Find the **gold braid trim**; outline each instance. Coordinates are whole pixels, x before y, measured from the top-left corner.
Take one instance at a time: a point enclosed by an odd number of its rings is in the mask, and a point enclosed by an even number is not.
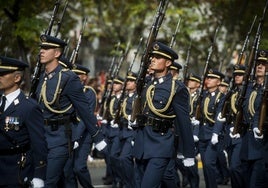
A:
[[[177,116],[175,115],[166,115],[161,113],[165,112],[168,109],[172,101],[173,97],[175,94],[175,81],[173,78],[172,83],[170,95],[168,101],[166,105],[163,109],[157,109],[153,104],[153,99],[155,86],[153,85],[151,85],[148,89],[146,93],[146,100],[148,104],[150,110],[156,115],[163,118],[174,118]]]
[[[50,105],[54,104],[56,100],[58,95],[60,95],[62,89],[59,88],[61,80],[62,72],[63,71],[67,70],[68,69],[63,69],[63,70],[59,72],[59,77],[57,85],[52,101],[49,102],[47,99],[46,92],[46,88],[47,80],[45,79],[41,89],[41,93],[40,94],[43,100],[45,105],[51,112],[61,114],[59,113],[64,113],[68,111],[72,106],[72,104],[70,104],[70,106],[63,110],[57,110],[53,109]]]
[[[257,94],[257,91],[253,91],[250,96],[249,100],[249,104],[248,109],[252,117],[255,113],[254,104]]]
[[[209,97],[206,97],[204,103],[204,107],[203,111],[206,118],[207,119],[212,123],[216,123],[214,122],[216,121],[211,118],[208,116],[212,116],[213,114],[213,112],[211,113],[208,112],[208,107],[210,99]],[[222,93],[220,92],[219,92],[216,97],[215,99],[215,103],[217,103],[217,102],[220,97]]]
[[[128,116],[126,112],[127,100],[127,98],[125,98],[122,104],[122,113],[124,118],[127,119],[128,119]]]
[[[215,123],[215,121],[211,118],[208,116],[213,114],[210,113],[209,115],[208,108],[208,107],[210,99],[209,97],[206,97],[204,103],[204,110],[203,108],[204,114],[207,120],[208,119],[211,123]]]
[[[234,114],[237,114],[236,102],[237,98],[238,92],[234,93],[231,97],[231,109]]]
[[[190,97],[190,114],[192,114],[194,109],[194,102],[197,98],[197,95],[192,96],[194,97]]]
[[[109,110],[112,117],[114,119],[116,114],[115,113],[114,111],[113,113],[113,107],[115,102],[115,98],[114,98],[112,99],[111,100],[109,106]]]

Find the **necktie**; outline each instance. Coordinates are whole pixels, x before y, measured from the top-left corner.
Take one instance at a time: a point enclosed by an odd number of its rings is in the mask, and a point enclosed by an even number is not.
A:
[[[2,96],[2,102],[0,108],[0,113],[3,113],[5,108],[6,101],[6,97],[4,96]]]

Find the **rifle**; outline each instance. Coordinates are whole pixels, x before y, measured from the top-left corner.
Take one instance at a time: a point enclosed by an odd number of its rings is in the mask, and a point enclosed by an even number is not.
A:
[[[258,127],[260,131],[260,135],[264,134],[263,133],[263,131],[265,123],[267,124],[268,123],[264,121],[267,119],[267,111],[268,95],[268,70],[266,70],[265,75],[264,89],[262,95],[262,99],[260,111],[260,114]]]
[[[216,30],[215,31],[212,43],[209,49],[209,51],[206,62],[204,67],[203,74],[201,81],[201,89],[200,94],[197,100],[196,112],[195,117],[198,120],[202,119],[201,118],[201,103],[203,99],[204,95],[205,85],[205,80],[207,75],[209,62],[210,62],[211,56],[213,52],[216,40],[216,37],[220,26],[217,26]]]
[[[66,1],[62,14],[62,15],[58,22],[57,23],[57,30],[55,32],[55,36],[56,38],[60,30],[62,21],[65,14],[66,10],[68,6],[68,1]]]
[[[117,75],[118,77],[119,72],[121,68],[122,64],[127,56],[127,55],[129,51],[130,42],[128,42],[127,46],[124,52],[122,50],[122,53],[117,66],[114,72],[113,77],[114,79]],[[109,105],[112,97],[112,93],[114,81],[114,80],[113,78],[111,85],[111,87],[112,85],[111,90],[109,90],[106,101],[106,104]],[[108,108],[105,108],[107,109],[103,112],[105,112],[103,116],[106,120],[107,118],[108,113],[107,112]],[[117,108],[115,109],[118,109],[118,105]]]
[[[37,60],[37,61],[31,81],[31,86],[29,94],[30,97],[35,98],[36,98],[35,93],[38,85],[41,72],[42,63],[41,65],[40,60],[40,55],[39,53]],[[53,13],[51,16],[51,17],[48,28],[47,29],[45,32],[46,35],[50,35],[55,21],[55,17],[58,11],[60,5],[60,1],[58,0],[57,0],[54,6]]]
[[[228,93],[227,94],[225,98],[225,99],[221,113],[221,115],[223,118],[226,117],[227,113],[228,109],[229,111],[230,105],[230,99],[233,93],[235,87],[234,78],[232,78],[231,83],[232,83]],[[250,36],[255,23],[257,17],[255,14],[254,19],[248,32],[247,33],[243,46],[239,54],[238,60],[237,60],[236,64],[241,65],[242,63],[242,62],[244,55],[246,47],[249,41],[249,38]]]
[[[161,0],[159,4],[158,9],[154,18],[154,19],[148,38],[147,37],[146,47],[143,54],[141,62],[140,68],[136,82],[137,86],[137,97],[135,101],[134,101],[131,119],[133,122],[136,118],[136,115],[140,114],[142,109],[141,104],[141,96],[143,88],[145,84],[145,79],[150,61],[150,54],[153,42],[155,41],[160,27],[164,18],[165,14],[169,1],[167,0]]]
[[[187,53],[186,62],[184,66],[183,75],[184,84],[186,84],[187,77],[188,75],[187,76],[188,72],[188,66],[190,59],[190,54],[192,42],[192,39],[190,42],[189,48],[188,46]]]
[[[84,19],[81,31],[80,32],[80,33],[76,47],[73,51],[70,58],[71,65],[74,66],[76,61],[77,61],[78,55],[78,54],[82,40],[84,30],[87,23],[87,18],[84,18]]]
[[[240,92],[236,102],[237,110],[236,118],[234,123],[234,127],[233,134],[240,133],[241,133],[243,127],[241,126],[240,125],[243,120],[243,110],[242,106],[244,102],[248,85],[250,81],[253,81],[253,76],[255,71],[255,67],[257,59],[257,53],[262,32],[264,18],[267,8],[268,4],[268,0],[267,0],[264,8],[262,17],[259,21],[258,27],[250,53],[249,59],[248,60],[246,72],[243,79],[241,92]],[[253,72],[252,74],[252,70],[253,68]]]
[[[181,18],[179,18],[176,28],[172,36],[169,47],[172,48],[174,46],[176,38],[177,32],[178,32],[181,20]]]
[[[100,110],[99,115],[103,117],[103,114],[105,114],[106,108],[105,101],[106,103],[107,96],[108,96],[111,89],[112,88],[108,88],[110,78],[111,79],[113,80],[114,76],[114,71],[113,71],[115,67],[116,59],[116,57],[119,51],[120,43],[119,41],[116,46],[115,54],[114,55],[112,59],[112,61],[109,68],[108,73],[106,77],[106,80],[104,90],[101,101],[100,106]]]
[[[133,53],[135,54],[132,62],[129,67],[124,80],[122,91],[122,93],[117,104],[117,108],[115,109],[117,109],[116,114],[114,120],[115,123],[119,123],[120,119],[121,112],[122,108],[123,101],[125,98],[126,91],[127,79],[128,74],[130,73],[135,62],[137,55],[142,44],[143,38],[144,37],[141,37],[137,48],[136,52]]]

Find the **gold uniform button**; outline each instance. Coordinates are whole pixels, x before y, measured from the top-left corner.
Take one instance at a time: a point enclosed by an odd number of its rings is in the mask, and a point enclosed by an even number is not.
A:
[[[42,165],[44,164],[44,161],[41,161],[39,162],[41,166]]]

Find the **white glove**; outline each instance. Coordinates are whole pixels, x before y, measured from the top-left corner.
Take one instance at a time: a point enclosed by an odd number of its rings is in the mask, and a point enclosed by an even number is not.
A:
[[[75,149],[79,147],[79,143],[76,141],[75,140],[73,147],[73,149]]]
[[[33,178],[32,182],[31,180],[32,186],[34,188],[43,188],[44,186],[44,180],[43,180],[39,178]]]
[[[224,117],[223,119],[221,112],[220,112],[217,117],[217,120],[220,122],[224,122],[222,123],[226,122],[226,118]]]
[[[233,134],[233,131],[234,127],[231,127],[230,130],[229,136],[234,139],[236,139],[240,138],[240,134],[239,133]]]
[[[184,156],[180,153],[178,153],[177,156],[178,159],[184,159]]]
[[[96,117],[98,121],[100,121],[104,119],[98,114],[97,113]]]
[[[103,124],[107,124],[107,120],[106,119],[102,119],[104,120],[101,120],[102,125]]]
[[[107,143],[103,140],[99,142],[100,143],[95,144],[95,148],[99,151],[102,151],[107,145]]]
[[[193,136],[194,142],[198,142],[199,140],[198,136],[194,135]]]
[[[218,134],[214,133],[212,134],[211,143],[214,145],[218,143]]]
[[[133,128],[132,127],[136,125],[136,119],[133,123],[131,120],[131,115],[128,115],[128,129],[133,130]]]
[[[132,139],[131,144],[131,146],[134,146],[135,143]]]
[[[254,130],[253,131],[255,139],[263,139],[263,134],[260,135],[260,130],[256,127],[252,129]]]
[[[192,117],[191,120],[192,125],[194,126],[198,126],[200,123],[200,121],[195,119],[195,117]]]
[[[187,167],[193,166],[195,163],[195,159],[193,158],[185,158],[183,161],[184,166]]]
[[[116,122],[115,124],[113,119],[110,123],[110,126],[113,128],[118,128],[119,127],[117,123]]]

